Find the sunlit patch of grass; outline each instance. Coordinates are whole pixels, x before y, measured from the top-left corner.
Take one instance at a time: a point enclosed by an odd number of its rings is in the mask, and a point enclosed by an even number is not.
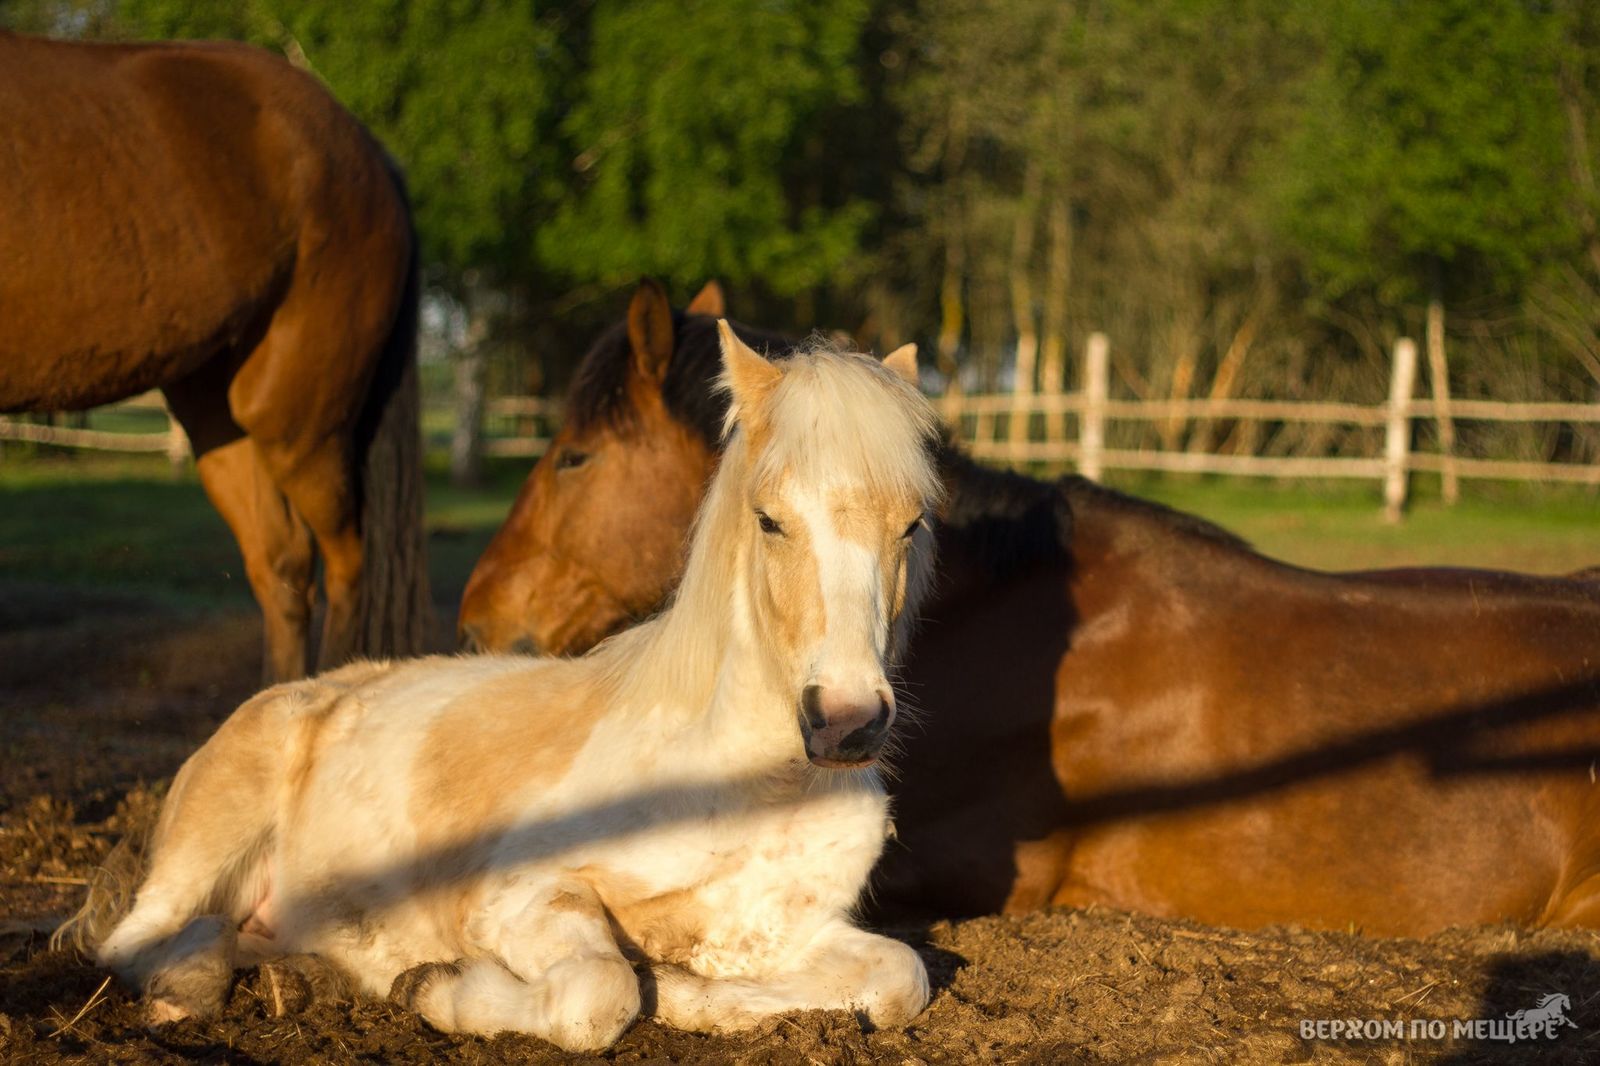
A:
[[[1304,566],[1326,569],[1351,569],[1429,565],[1486,567],[1561,574],[1600,563],[1600,497],[1590,490],[1563,486],[1465,482],[1460,502],[1451,508],[1440,503],[1436,486],[1423,480],[1402,523],[1383,522],[1379,489],[1375,483],[1293,483],[1214,478],[1118,478],[1113,485],[1205,517],[1245,537],[1264,553]]]
[[[160,599],[224,605],[249,602],[250,594],[233,536],[205,496],[190,461],[176,468],[162,455],[129,455],[9,448],[0,455],[0,581],[52,582],[85,587],[121,587]],[[430,457],[427,469],[427,513],[430,565],[436,596],[451,603],[507,512],[532,462],[526,460],[499,460],[486,463],[484,483],[471,489],[451,486],[443,457]]]

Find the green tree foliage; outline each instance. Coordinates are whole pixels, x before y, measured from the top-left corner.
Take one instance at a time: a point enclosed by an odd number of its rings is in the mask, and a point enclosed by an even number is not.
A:
[[[1571,223],[1563,208],[1564,132],[1556,66],[1560,24],[1545,7],[1516,0],[1416,0],[1390,4],[1336,0],[1318,11],[1324,46],[1282,174],[1283,231],[1306,259],[1314,281],[1333,297],[1356,288],[1374,288],[1390,303],[1416,298],[1432,285],[1435,270],[1486,274],[1499,285],[1516,286],[1548,251],[1571,240]]]
[[[821,125],[831,112],[862,99],[855,56],[868,9],[864,0],[824,0],[805,3],[756,0],[599,0],[593,14],[581,100],[564,125],[573,146],[577,188],[539,233],[541,251],[579,277],[617,285],[643,274],[662,275],[687,287],[715,275],[740,283],[758,279],[773,291],[790,294],[827,282],[849,282],[871,205],[849,194],[829,200],[816,179],[828,165],[828,130]]]
[[[461,294],[485,287],[510,293],[532,329],[568,328],[571,337],[542,342],[546,358],[569,352],[619,305],[612,294],[644,273],[666,277],[682,295],[714,276],[734,286],[737,313],[792,329],[868,325],[863,342],[935,341],[945,368],[990,383],[1035,360],[1045,385],[1061,383],[1090,329],[1112,335],[1115,388],[1136,395],[1384,395],[1386,349],[1399,332],[1418,329],[1422,300],[1441,294],[1450,307],[1451,370],[1468,394],[1514,378],[1525,395],[1594,395],[1600,366],[1600,4],[1574,0],[580,0],[0,0],[0,24],[72,36],[227,36],[259,42],[314,70],[383,139],[408,172],[432,277]],[[1354,436],[1278,443],[1238,439],[1237,446],[1330,451],[1367,446]],[[1181,447],[1186,429],[1177,420],[1150,431]]]

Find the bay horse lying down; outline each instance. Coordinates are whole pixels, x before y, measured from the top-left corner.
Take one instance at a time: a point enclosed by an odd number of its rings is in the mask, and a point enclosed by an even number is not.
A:
[[[948,500],[936,523],[940,574],[903,668],[908,690],[921,694],[927,724],[905,732],[894,788],[897,833],[877,877],[880,903],[945,914],[1096,904],[1243,927],[1283,923],[1411,936],[1462,923],[1600,926],[1600,580],[1454,570],[1322,574],[1273,562],[1215,526],[1070,477],[1051,483],[978,467],[951,445],[939,457]],[[463,638],[480,646],[572,652],[653,609],[677,578],[689,516],[716,458],[722,402],[711,385],[721,292],[709,286],[684,313],[671,310],[660,287],[646,282],[634,295],[626,323],[604,334],[582,363],[562,428],[473,574],[459,615]],[[736,326],[775,354],[793,346],[786,338]]]
[[[413,654],[423,648],[429,609],[421,508],[422,472],[416,358],[418,286],[412,216],[401,177],[376,140],[310,75],[259,49],[228,43],[84,44],[0,33],[0,191],[0,412],[77,410],[159,388],[188,437],[204,489],[238,541],[248,581],[264,615],[265,673],[273,681],[305,676],[319,555],[327,608],[317,655],[325,668],[358,656]]]
[[[707,492],[676,599],[663,614],[575,660],[486,657],[355,664],[323,677],[269,689],[242,706],[179,772],[158,822],[149,871],[132,909],[98,949],[101,962],[146,992],[156,1021],[216,1010],[236,961],[290,952],[319,953],[379,996],[405,971],[404,996],[432,1024],[449,1031],[534,1033],[572,1050],[611,1044],[642,1009],[634,962],[648,964],[656,1016],[682,1029],[739,1029],[777,1012],[802,1008],[855,1008],[880,1026],[904,1023],[927,1003],[927,972],[911,947],[858,929],[848,917],[887,836],[887,803],[874,762],[896,714],[885,672],[930,564],[931,536],[922,517],[937,498],[934,413],[914,386],[914,354],[901,352],[884,366],[856,354],[794,355],[780,371],[723,330],[731,430],[724,459]]]

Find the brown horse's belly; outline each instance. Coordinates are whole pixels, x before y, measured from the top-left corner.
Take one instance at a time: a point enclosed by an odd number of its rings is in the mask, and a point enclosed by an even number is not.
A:
[[[1160,611],[1131,604],[1128,617],[1152,621],[1125,640],[1081,642],[1062,662],[1053,739],[1057,774],[1068,796],[1071,849],[1054,903],[1097,904],[1244,927],[1282,923],[1410,936],[1467,923],[1560,921],[1562,893],[1600,862],[1600,796],[1588,758],[1600,755],[1600,602],[1478,590],[1476,608],[1464,589],[1459,612],[1447,597],[1413,601],[1404,588],[1346,599],[1324,589],[1296,604],[1292,587],[1259,600],[1244,581],[1164,626]]]
[[[1074,845],[1062,885],[1051,902],[1075,907],[1095,903],[1152,914],[1244,928],[1281,924],[1402,936],[1424,935],[1450,926],[1502,922],[1536,925],[1551,903],[1563,865],[1561,849],[1550,846],[1548,821],[1514,817],[1529,812],[1515,797],[1494,811],[1474,797],[1444,808],[1417,783],[1381,774],[1350,781],[1345,789],[1310,790],[1233,812],[1162,816],[1084,833]],[[1364,788],[1389,809],[1350,810],[1350,800]],[[1394,803],[1407,793],[1424,803]],[[1488,823],[1462,827],[1487,813]]]

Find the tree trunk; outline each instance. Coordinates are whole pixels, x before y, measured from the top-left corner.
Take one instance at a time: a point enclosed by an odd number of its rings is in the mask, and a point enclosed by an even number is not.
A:
[[[458,486],[474,486],[482,480],[482,452],[486,367],[486,343],[489,332],[487,311],[480,293],[470,292],[468,298],[468,326],[465,342],[453,357],[454,426],[451,443],[451,481]]]
[[[940,289],[940,326],[935,363],[947,383],[941,411],[959,440],[961,434],[959,415],[962,388],[957,357],[965,327],[965,306],[963,300],[966,265],[965,230],[959,190],[955,180],[964,165],[967,125],[965,111],[959,105],[952,107],[948,117],[942,165],[943,173],[945,260]]]
[[[1009,276],[1012,317],[1017,339],[1013,386],[1013,405],[1009,421],[1009,442],[1014,460],[1021,457],[1029,438],[1031,415],[1030,401],[1035,391],[1039,337],[1035,319],[1030,270],[1037,223],[1036,215],[1041,181],[1040,170],[1036,163],[1030,162],[1025,170],[1023,189],[1014,225]]]
[[[957,357],[965,325],[965,310],[963,301],[964,249],[959,231],[954,228],[956,211],[953,207],[949,213],[951,217],[946,239],[945,267],[940,289],[940,303],[941,319],[936,352],[937,366],[946,383],[944,402],[946,421],[953,421],[957,416],[962,388]]]
[[[1169,390],[1169,398],[1175,401],[1189,398],[1198,367],[1199,351],[1199,326],[1205,316],[1197,310],[1193,301],[1189,301],[1174,310],[1174,319],[1169,333],[1171,350],[1173,354],[1173,367]],[[1160,428],[1160,440],[1163,450],[1174,451],[1180,447],[1188,420],[1179,415],[1172,415],[1162,422]]]
[[[1241,324],[1219,364],[1208,398],[1214,402],[1228,399],[1233,395],[1240,373],[1258,330],[1266,308],[1266,299],[1262,297],[1257,299]],[[1197,419],[1188,450],[1193,453],[1205,453],[1213,450],[1214,424],[1209,418]]]
[[[1433,270],[1432,296],[1427,308],[1426,342],[1440,451],[1442,456],[1441,488],[1443,503],[1453,505],[1459,500],[1459,481],[1455,458],[1455,432],[1452,414],[1448,372],[1444,340],[1444,316],[1442,270],[1436,260]]]
[[[1050,239],[1049,258],[1044,309],[1044,324],[1041,357],[1041,390],[1045,395],[1057,396],[1064,392],[1068,297],[1069,293],[1073,234],[1070,205],[1064,191],[1058,190],[1052,199],[1047,220]],[[1068,415],[1047,417],[1046,440],[1065,439]]]

